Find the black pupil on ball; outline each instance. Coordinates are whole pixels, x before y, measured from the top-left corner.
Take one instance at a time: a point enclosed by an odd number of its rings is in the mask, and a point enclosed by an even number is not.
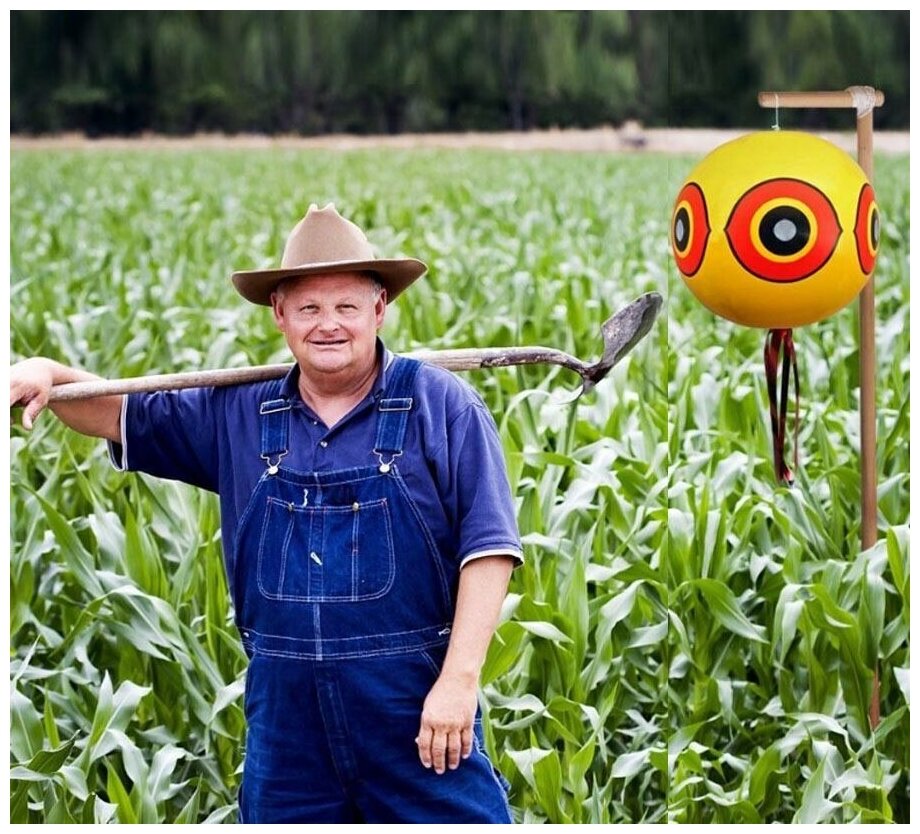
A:
[[[675,217],[674,224],[674,233],[675,241],[679,250],[684,250],[689,242],[689,230],[690,226],[688,210],[682,206],[678,211]]]
[[[792,255],[803,249],[810,239],[810,225],[807,218],[803,212],[791,206],[779,206],[770,210],[763,216],[758,230],[760,239],[765,248],[773,254],[780,256]]]
[[[879,243],[880,235],[880,218],[877,210],[873,209],[870,222],[872,243],[873,248],[877,248]]]

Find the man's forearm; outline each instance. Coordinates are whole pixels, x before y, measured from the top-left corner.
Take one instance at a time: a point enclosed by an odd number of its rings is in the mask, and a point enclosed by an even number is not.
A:
[[[488,647],[496,627],[513,565],[511,557],[495,555],[478,558],[468,563],[460,572],[457,602],[448,650],[439,676],[425,700],[417,739],[420,760],[425,767],[433,767],[438,774],[458,767],[461,759],[469,756],[473,748],[473,727],[477,704],[477,684]]]
[[[476,684],[492,637],[495,631],[513,567],[513,560],[507,556],[485,556],[467,563],[460,573],[457,601],[449,646],[440,676]]]
[[[47,406],[69,427],[83,434],[121,442],[120,418],[123,398],[121,394],[84,400],[56,402],[49,405],[48,398],[52,386],[65,383],[97,380],[96,376],[88,372],[66,366],[52,360],[37,356],[13,365],[10,370],[10,406],[24,405],[23,423],[28,430],[40,411]]]

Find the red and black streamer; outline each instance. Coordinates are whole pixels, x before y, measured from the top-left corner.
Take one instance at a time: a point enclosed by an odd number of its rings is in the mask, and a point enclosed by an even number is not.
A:
[[[794,482],[794,470],[798,462],[799,386],[799,379],[791,328],[768,330],[764,351],[764,360],[767,379],[774,452],[774,466],[777,480],[790,487]],[[784,458],[785,430],[787,413],[790,365],[793,373],[795,385],[795,416],[793,469],[788,468]],[[779,408],[777,408],[777,370],[781,350],[783,357],[781,387],[779,398]]]

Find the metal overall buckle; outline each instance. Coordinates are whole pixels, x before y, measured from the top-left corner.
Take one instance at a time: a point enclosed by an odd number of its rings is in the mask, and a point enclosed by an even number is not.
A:
[[[271,461],[272,455],[259,455],[268,464],[267,473],[270,475],[274,475],[278,473],[281,459],[287,455],[287,451],[284,451],[277,454],[277,457],[274,463]]]
[[[378,468],[381,473],[386,474],[390,472],[391,466],[397,457],[402,455],[401,451],[393,453],[388,461],[384,461],[384,453],[380,452],[375,449],[373,453],[377,455],[380,464]]]

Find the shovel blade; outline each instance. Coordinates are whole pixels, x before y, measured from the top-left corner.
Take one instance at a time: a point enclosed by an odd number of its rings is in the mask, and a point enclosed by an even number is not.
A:
[[[655,291],[643,295],[605,321],[601,328],[604,346],[601,359],[587,370],[581,394],[591,390],[650,331],[663,304],[663,297]]]

